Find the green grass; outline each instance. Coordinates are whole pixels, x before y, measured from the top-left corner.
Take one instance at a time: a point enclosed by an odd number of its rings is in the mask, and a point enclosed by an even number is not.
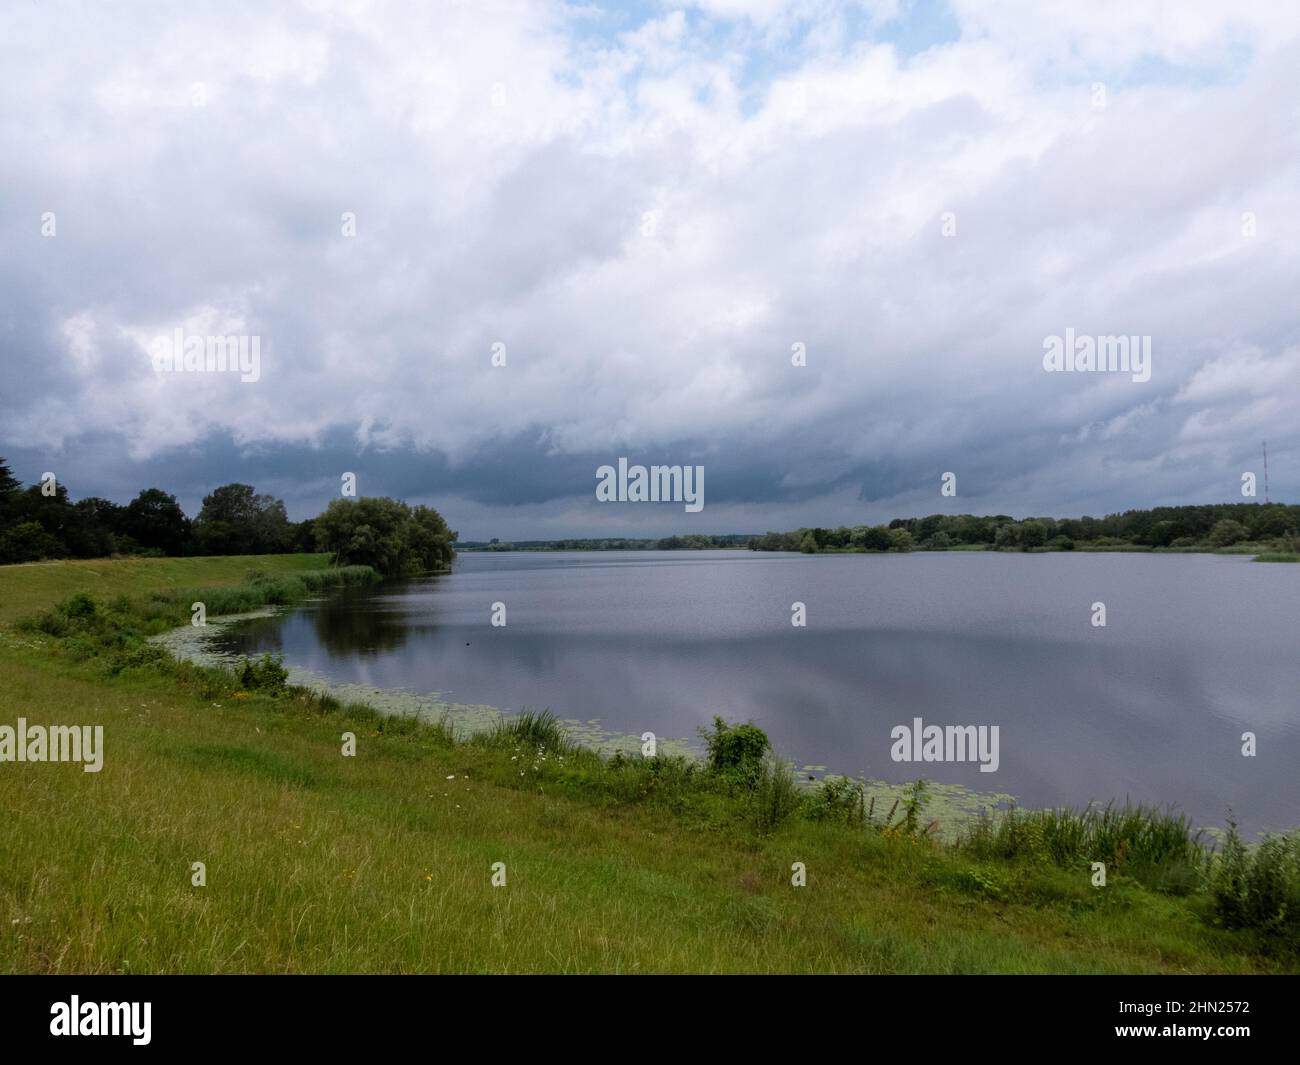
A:
[[[1054,847],[1036,848],[1029,832],[1004,832],[1004,854],[938,844],[925,826],[923,788],[894,810],[868,808],[849,782],[813,799],[788,791],[770,757],[757,772],[731,776],[689,758],[600,757],[571,743],[550,714],[523,715],[480,737],[455,737],[446,725],[391,717],[297,689],[273,696],[274,683],[243,683],[233,674],[134,654],[110,629],[142,624],[139,610],[107,611],[98,604],[59,638],[38,631],[0,630],[0,722],[101,723],[105,729],[104,769],[88,775],[75,765],[0,764],[0,794],[7,825],[0,837],[0,971],[52,972],[1261,972],[1297,969],[1296,957],[1250,927],[1221,927],[1206,891],[1168,891],[1118,865],[1101,891],[1092,887],[1077,830],[1061,820]],[[1094,838],[1151,859],[1178,847],[1175,825],[1116,810],[1093,825]],[[156,588],[180,590],[195,581],[163,569],[137,576],[129,590],[141,605]],[[34,610],[110,577],[84,578],[80,587],[39,574],[44,591],[22,590]],[[1273,861],[1250,882],[1249,900],[1276,878]],[[755,752],[749,741],[726,745],[738,764]],[[805,863],[807,887],[790,885],[794,862]],[[506,863],[507,886],[490,886],[495,862]],[[194,862],[206,863],[207,886],[190,884]],[[341,755],[345,732],[356,735],[356,757]]]
[[[491,732],[491,739],[495,744],[514,746],[526,745],[544,750],[548,749],[557,755],[568,753],[572,754],[575,750],[559,720],[551,711],[547,710],[539,713],[528,711],[501,720]]]
[[[288,555],[68,561],[42,562],[0,566],[0,625],[10,625],[21,618],[46,609],[73,594],[83,591],[105,601],[119,595],[135,596],[153,592],[198,587],[234,586],[245,583],[250,571],[257,570],[276,577],[323,570],[329,563],[329,555],[294,554]]]

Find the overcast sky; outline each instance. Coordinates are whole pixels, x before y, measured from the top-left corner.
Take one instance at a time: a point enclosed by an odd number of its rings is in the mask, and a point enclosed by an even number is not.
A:
[[[1297,503],[1300,486],[1300,14],[1292,3],[864,2],[709,0],[699,3],[77,4],[9,0],[0,16],[0,452],[27,483],[52,470],[74,495],[127,499],[151,484],[175,493],[192,515],[207,490],[238,479],[285,498],[293,518],[315,515],[354,471],[362,493],[436,505],[464,538],[746,532],[947,512],[1076,515],[1163,504],[1235,501],[1267,438],[1272,498]],[[705,466],[705,509],[595,502],[596,468],[619,458]],[[261,376],[156,372],[149,344],[175,331],[260,338]],[[1045,372],[1044,339],[1064,332],[1151,337],[1151,375]],[[944,472],[957,474],[957,498],[939,495]]]

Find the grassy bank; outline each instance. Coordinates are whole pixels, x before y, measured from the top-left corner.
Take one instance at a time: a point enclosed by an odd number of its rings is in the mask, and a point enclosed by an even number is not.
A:
[[[292,554],[273,556],[242,556],[34,562],[0,567],[0,626],[10,625],[76,593],[86,593],[105,601],[120,595],[134,596],[191,588],[228,587],[245,583],[251,569],[282,577],[321,571],[328,563],[327,555]]]
[[[34,611],[65,604],[33,627],[0,629],[0,723],[102,723],[106,735],[104,769],[89,775],[76,765],[0,764],[0,794],[8,819],[0,840],[0,969],[17,972],[448,971],[1252,972],[1296,969],[1289,924],[1275,922],[1251,853],[1211,866],[1183,822],[1151,811],[1096,811],[1080,816],[1021,813],[975,825],[958,848],[936,844],[922,788],[892,810],[875,809],[845,780],[808,794],[796,791],[755,730],[717,726],[709,738],[710,760],[602,758],[569,744],[547,716],[517,719],[490,735],[459,738],[440,725],[391,718],[285,685],[273,662],[241,674],[180,663],[141,647],[149,631],[189,617],[189,597],[231,607],[296,594],[325,579],[323,561],[292,557],[222,560],[225,600],[160,560],[133,575],[55,576],[34,565],[2,573]],[[1292,851],[1284,847],[1267,868],[1286,892]],[[1093,888],[1090,861],[1109,861],[1107,887]],[[207,886],[191,885],[194,862],[206,863]],[[795,862],[806,866],[807,886],[790,884]],[[491,886],[496,862],[505,863],[506,886]],[[347,732],[356,736],[356,757],[340,753]],[[129,599],[101,599],[102,581]],[[177,568],[219,560],[174,560]]]

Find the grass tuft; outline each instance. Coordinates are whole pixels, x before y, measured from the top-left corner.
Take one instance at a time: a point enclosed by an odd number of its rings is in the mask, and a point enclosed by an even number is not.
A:
[[[572,750],[573,746],[567,731],[551,711],[547,709],[540,712],[525,711],[497,722],[490,735],[491,741],[498,744],[523,744],[557,754]]]

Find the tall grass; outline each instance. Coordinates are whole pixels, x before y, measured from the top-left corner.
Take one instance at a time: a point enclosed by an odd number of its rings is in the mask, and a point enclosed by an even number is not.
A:
[[[540,712],[526,711],[516,715],[504,718],[497,722],[491,730],[489,736],[491,742],[502,745],[522,745],[559,754],[575,749],[567,731],[551,711],[547,709]]]
[[[770,832],[792,817],[803,808],[805,800],[796,783],[791,765],[770,752],[765,757],[750,791],[749,802],[753,826],[760,832]]]
[[[329,590],[379,581],[379,574],[368,566],[351,566],[272,576],[254,570],[243,585],[201,588],[157,590],[142,600],[120,595],[104,605],[84,592],[75,593],[48,610],[18,621],[16,628],[58,636],[98,634],[112,644],[126,638],[151,635],[191,621],[193,604],[201,602],[208,617],[249,612],[270,605],[287,605]]]
[[[1200,831],[1193,832],[1189,819],[1171,810],[1126,803],[1121,807],[1091,805],[1080,811],[1071,809],[1025,810],[1015,808],[992,815],[986,811],[965,832],[959,844],[976,857],[1004,860],[1027,859],[1047,862],[1066,869],[1088,868],[1092,862],[1104,862],[1109,870],[1127,875],[1152,888],[1174,894],[1188,894],[1202,885],[1208,868],[1209,852]]]
[[[288,605],[317,594],[342,588],[378,582],[381,576],[369,566],[344,566],[289,575],[269,575],[253,570],[245,584],[235,586],[154,592],[145,611],[145,617],[159,617],[182,624],[189,618],[191,606],[194,602],[203,602],[208,615],[216,616],[248,612],[270,605]]]

